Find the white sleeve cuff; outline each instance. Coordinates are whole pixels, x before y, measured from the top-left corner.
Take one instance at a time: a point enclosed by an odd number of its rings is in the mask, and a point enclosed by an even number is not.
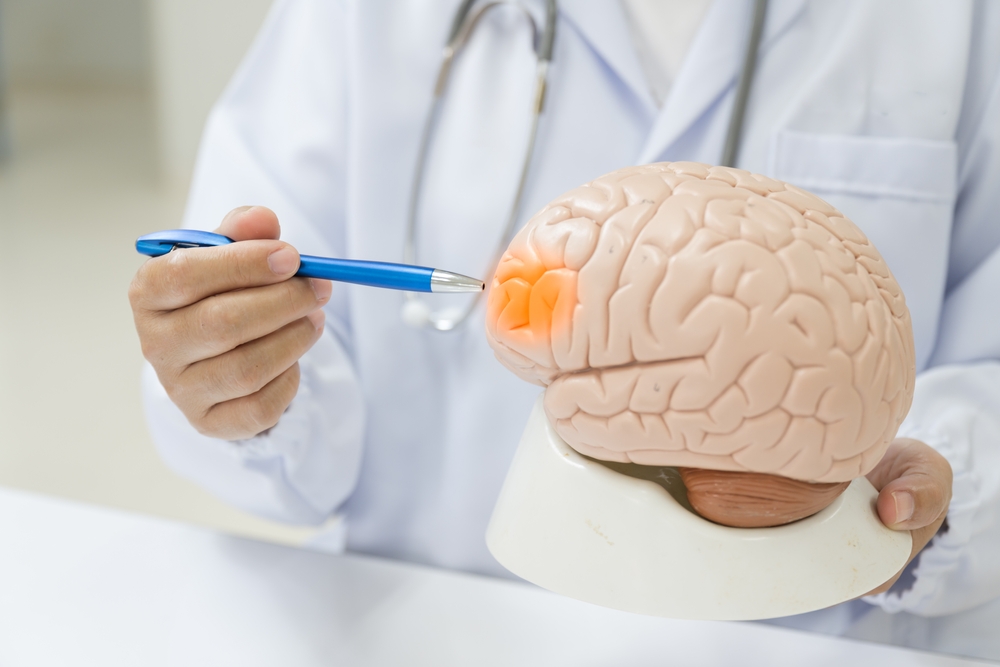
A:
[[[959,471],[954,463],[963,458],[954,451],[954,445],[939,435],[912,428],[902,428],[897,436],[919,440],[931,446],[952,463],[954,475],[952,500],[949,506],[946,523],[938,533],[924,548],[897,583],[889,590],[877,595],[863,598],[866,602],[879,606],[886,612],[895,613],[902,611],[919,614],[922,609],[933,606],[933,600],[940,595],[940,589],[949,575],[959,568],[965,551],[972,538],[974,518],[979,505],[978,486],[974,477],[969,471]]]
[[[147,419],[156,445],[166,463],[177,472],[233,505],[268,518],[292,523],[314,524],[323,522],[353,491],[361,461],[365,411],[356,377],[343,349],[329,332],[325,333],[300,361],[300,385],[296,396],[275,427],[253,438],[240,441],[228,441],[200,435],[171,401],[148,365],[144,377]]]
[[[952,497],[945,526],[922,551],[893,588],[884,593],[863,599],[891,613],[903,611],[923,616],[937,616],[954,613],[977,606],[1000,596],[1000,561],[995,557],[1000,551],[1000,365],[993,362],[939,367],[919,375],[912,408],[898,435],[923,441],[941,453],[951,464],[954,476]]]

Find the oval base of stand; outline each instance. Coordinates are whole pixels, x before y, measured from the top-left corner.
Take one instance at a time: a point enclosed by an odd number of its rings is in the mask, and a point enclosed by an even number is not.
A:
[[[511,572],[548,590],[594,604],[640,614],[688,619],[745,620],[770,618],[813,611],[863,595],[890,578],[904,566],[911,549],[910,533],[890,530],[879,521],[875,508],[876,491],[865,478],[856,479],[840,497],[818,514],[789,525],[770,528],[732,528],[714,524],[685,509],[659,484],[621,474],[576,453],[562,440],[547,421],[540,398],[535,405],[493,513],[487,532],[487,546],[496,559]]]

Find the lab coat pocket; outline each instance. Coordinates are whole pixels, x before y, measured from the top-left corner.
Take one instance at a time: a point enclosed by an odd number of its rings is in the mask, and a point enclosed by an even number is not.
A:
[[[923,368],[931,350],[944,291],[957,178],[957,150],[953,142],[906,138],[815,134],[786,130],[775,135],[770,155],[768,174],[815,193],[836,207],[859,226],[880,251],[904,291],[913,321],[918,368]]]

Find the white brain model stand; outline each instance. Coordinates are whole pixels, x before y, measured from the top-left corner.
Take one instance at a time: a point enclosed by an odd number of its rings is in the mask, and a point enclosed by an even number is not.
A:
[[[898,572],[911,551],[909,534],[885,529],[874,510],[875,491],[864,477],[880,460],[909,408],[916,374],[911,326],[903,295],[880,254],[857,227],[822,199],[785,183],[740,170],[689,163],[663,163],[615,171],[556,199],[530,220],[509,245],[493,278],[486,319],[487,337],[501,362],[522,378],[546,387],[528,424],[492,518],[486,541],[494,556],[513,573],[558,593],[626,611],[685,618],[753,619],[807,612],[864,594]]]

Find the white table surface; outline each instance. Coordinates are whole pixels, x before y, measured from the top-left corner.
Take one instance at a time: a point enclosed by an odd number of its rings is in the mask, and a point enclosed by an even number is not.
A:
[[[763,665],[855,665],[949,667],[990,664],[754,624],[677,621],[644,617],[609,610],[563,598],[528,585],[432,569],[357,555],[337,556],[255,542],[176,523],[0,488],[0,667],[59,665],[241,665],[352,665],[465,665],[572,666],[627,665]]]

